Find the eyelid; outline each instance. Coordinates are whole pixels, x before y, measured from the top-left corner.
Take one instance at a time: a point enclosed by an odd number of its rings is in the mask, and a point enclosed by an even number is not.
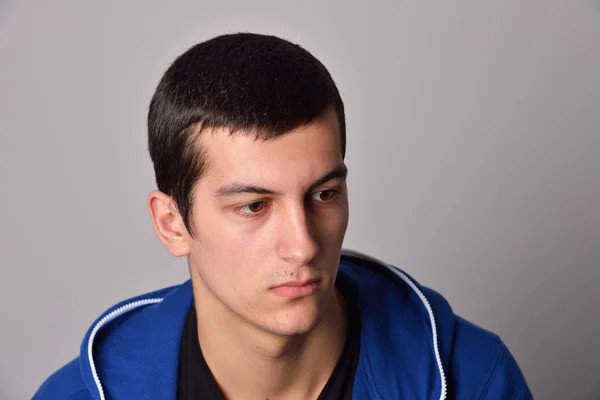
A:
[[[320,200],[316,200],[323,203],[328,203],[332,201],[338,196],[340,195],[341,191],[341,187],[335,187],[333,188],[324,188],[317,191],[312,194],[311,196],[314,200],[314,195],[318,195],[324,192],[333,191],[333,195],[332,199],[325,201]]]
[[[266,208],[269,206],[268,201],[269,200],[256,200],[237,206],[234,207],[234,212],[239,215],[246,218],[253,218],[258,216],[264,213]],[[260,211],[255,213],[241,211],[245,208],[256,203],[264,203],[263,207]]]

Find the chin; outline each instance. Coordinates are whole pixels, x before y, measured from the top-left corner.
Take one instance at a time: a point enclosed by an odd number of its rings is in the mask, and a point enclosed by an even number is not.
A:
[[[322,314],[315,303],[310,305],[304,304],[298,304],[290,309],[280,311],[278,315],[266,326],[264,328],[274,334],[282,336],[294,336],[307,334],[317,326],[322,316]]]
[[[305,335],[312,331],[317,325],[319,321],[315,320],[310,323],[297,324],[283,325],[276,325],[266,328],[269,332],[278,336],[290,337],[295,336],[300,336]]]

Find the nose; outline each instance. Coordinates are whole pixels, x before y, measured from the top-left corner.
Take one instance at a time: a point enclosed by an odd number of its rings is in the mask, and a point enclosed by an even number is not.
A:
[[[311,223],[304,206],[294,206],[283,215],[281,222],[277,240],[277,250],[279,257],[292,264],[301,265],[306,265],[319,253],[319,247],[317,242],[313,236]]]

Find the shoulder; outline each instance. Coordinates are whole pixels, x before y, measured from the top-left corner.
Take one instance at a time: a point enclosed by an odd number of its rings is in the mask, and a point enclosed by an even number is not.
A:
[[[32,400],[56,400],[60,399],[77,400],[91,400],[92,398],[84,383],[80,369],[79,357],[68,363],[48,377],[33,396]]]
[[[88,329],[81,343],[79,356],[57,370],[45,380],[34,395],[32,400],[90,400],[97,395],[98,385],[95,376],[102,374],[106,377],[114,366],[123,364],[124,359],[120,353],[127,351],[129,356],[132,348],[153,349],[160,340],[148,341],[149,336],[165,333],[161,330],[156,332],[157,321],[163,322],[162,326],[173,326],[175,322],[168,319],[184,312],[191,301],[191,287],[189,280],[185,283],[168,287],[126,299],[114,305],[97,317]],[[101,369],[107,360],[110,366],[109,371]],[[133,342],[137,346],[130,346]]]
[[[449,373],[449,384],[458,398],[464,397],[482,399],[508,398],[513,399],[532,399],[532,395],[528,387],[524,376],[515,359],[502,339],[497,335],[463,318],[455,316],[455,331]]]
[[[436,370],[436,366],[428,361],[435,359],[443,385],[445,380],[448,391],[453,398],[493,399],[499,398],[526,399],[532,398],[522,373],[513,356],[499,336],[455,314],[450,304],[442,294],[421,284],[403,270],[367,255],[349,250],[343,250],[341,266],[344,276],[349,276],[358,287],[364,319],[368,321],[369,330],[368,341],[372,349],[375,345],[381,347],[379,363],[385,364],[387,359],[390,365],[404,356],[407,364],[429,365],[423,372]],[[403,352],[407,346],[413,349],[421,348],[422,352]],[[391,336],[384,332],[395,332]]]

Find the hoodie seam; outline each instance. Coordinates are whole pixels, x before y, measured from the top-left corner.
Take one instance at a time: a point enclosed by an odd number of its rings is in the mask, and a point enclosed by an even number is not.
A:
[[[371,363],[368,355],[366,350],[363,355],[365,359],[365,363],[363,364],[362,373],[364,377],[369,383],[367,386],[372,395],[374,394],[378,400],[385,400],[383,396],[380,393],[373,377],[373,372],[371,368]]]
[[[91,394],[87,388],[83,388],[74,392],[70,393],[68,398],[70,399],[79,394],[83,392],[87,392],[90,396],[92,399]]]
[[[420,306],[421,313],[426,315],[429,323],[425,325],[430,329],[432,343],[434,360],[437,365],[439,380],[440,378],[440,393],[439,400],[447,399],[448,393],[447,378],[441,355],[440,338],[438,331],[438,326],[433,308],[429,300],[422,287],[411,277],[402,270],[395,266],[365,254],[350,250],[343,250],[341,255],[347,257],[352,264],[352,258],[373,263],[386,268],[395,278],[396,282],[400,283],[418,298]]]
[[[502,345],[494,362],[493,367],[483,388],[479,397],[480,400],[484,398],[488,393],[490,387],[493,380],[496,376],[500,367],[502,361],[506,352],[506,346]]]

